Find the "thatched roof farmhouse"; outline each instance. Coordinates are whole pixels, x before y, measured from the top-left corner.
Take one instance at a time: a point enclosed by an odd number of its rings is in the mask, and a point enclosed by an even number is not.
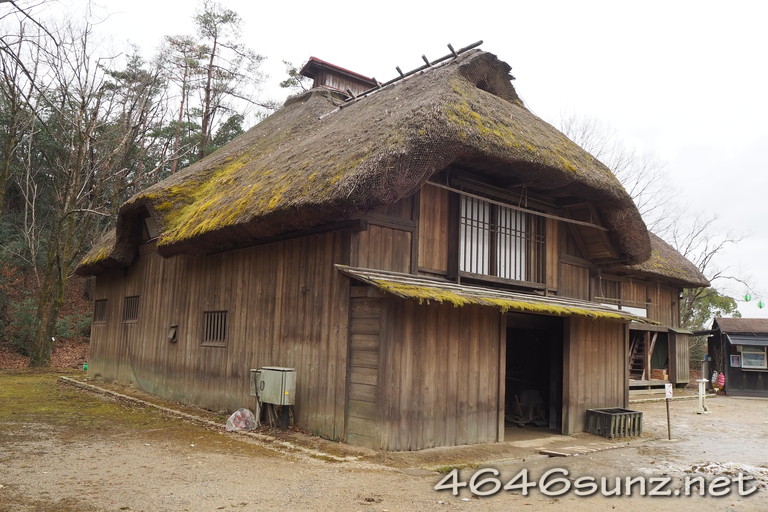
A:
[[[565,434],[585,429],[587,409],[628,407],[629,392],[655,392],[667,382],[687,383],[687,334],[679,330],[679,293],[683,287],[708,285],[705,278],[677,252],[648,231],[631,198],[607,167],[527,109],[511,84],[510,67],[491,53],[466,48],[385,84],[313,57],[303,69],[316,85],[220,150],[124,202],[114,230],[87,253],[77,272],[96,277],[89,375],[138,386],[148,392],[204,407],[229,410],[252,405],[250,369],[276,367],[295,370],[294,419],[313,434],[379,449],[406,450],[458,444],[505,441],[509,424],[537,424]]]

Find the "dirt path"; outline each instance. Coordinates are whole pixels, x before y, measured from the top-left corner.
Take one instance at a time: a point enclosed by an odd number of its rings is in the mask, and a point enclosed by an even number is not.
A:
[[[130,407],[58,383],[54,374],[0,373],[0,511],[202,511],[311,510],[326,511],[442,510],[513,510],[525,506],[557,511],[628,510],[767,510],[768,492],[764,487],[745,499],[732,492],[724,498],[702,497],[577,497],[572,491],[561,496],[547,496],[533,488],[528,496],[503,490],[492,497],[477,498],[464,487],[458,497],[432,488],[444,475],[423,469],[441,460],[456,461],[456,453],[474,452],[491,461],[495,445],[486,445],[467,450],[438,450],[395,458],[397,469],[380,464],[387,461],[387,455],[370,455],[354,462],[332,462],[303,454],[278,453],[235,435],[213,431],[160,414],[153,409]],[[567,468],[571,477],[634,476],[659,477],[666,474],[677,479],[699,470],[710,480],[718,473],[748,470],[768,482],[768,454],[768,401],[726,398],[711,401],[711,416],[694,415],[695,402],[673,402],[673,436],[680,441],[648,440],[625,447],[566,458],[543,458],[538,456],[491,464],[505,481],[526,470],[533,481],[552,468]],[[663,402],[632,407],[644,411],[644,427],[651,435],[667,437]],[[585,443],[585,438],[563,438],[560,444]],[[477,469],[463,469],[458,478],[468,480]],[[535,454],[535,442],[526,453]]]

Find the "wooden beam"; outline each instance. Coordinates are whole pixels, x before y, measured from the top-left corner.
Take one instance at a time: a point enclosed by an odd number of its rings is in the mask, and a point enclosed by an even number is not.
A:
[[[500,328],[499,343],[499,372],[498,376],[499,380],[498,385],[498,421],[497,442],[504,442],[505,432],[506,386],[506,351],[507,331],[506,327],[507,323],[507,315],[502,313],[500,316],[499,330]]]
[[[367,214],[362,218],[370,224],[372,224],[399,230],[413,232],[417,228],[416,223],[412,220],[410,220],[399,217],[377,213],[370,213],[372,214]]]
[[[641,380],[645,380],[650,378],[651,373],[650,369],[651,365],[650,348],[650,332],[646,331],[643,339],[644,347],[643,374]]]
[[[523,212],[542,217],[549,218],[572,224],[584,226],[607,232],[609,229],[603,226],[589,222],[581,221],[526,208],[512,205],[508,203],[493,200],[486,197],[474,194],[442,184],[429,181],[425,184],[431,186],[448,190],[455,193],[484,201],[488,203],[505,207],[514,210]]]
[[[448,262],[447,277],[458,281],[459,275],[459,259],[460,237],[460,214],[461,210],[460,199],[457,194],[449,194],[449,206],[448,210],[449,218],[448,241]]]
[[[411,252],[410,273],[414,274],[418,274],[419,248],[420,226],[420,217],[421,193],[417,192],[413,197],[411,205],[412,209],[411,216],[414,228],[411,232]]]
[[[293,231],[281,234],[276,236],[259,239],[227,247],[227,248],[206,253],[208,255],[213,255],[256,246],[303,237],[310,235],[325,233],[333,231],[350,231],[354,232],[365,231],[368,229],[368,222],[364,219],[354,219],[347,221],[324,225],[306,229]]]
[[[658,336],[658,332],[653,332],[652,335],[650,331],[645,334],[651,337],[650,344],[648,348],[648,352],[646,353],[647,369],[647,377],[652,379],[652,357],[655,346]]]

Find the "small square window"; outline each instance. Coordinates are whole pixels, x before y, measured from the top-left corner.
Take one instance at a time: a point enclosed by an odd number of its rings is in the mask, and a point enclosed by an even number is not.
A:
[[[107,299],[101,299],[94,302],[93,323],[105,323],[107,314]]]
[[[135,322],[138,320],[139,308],[139,296],[131,296],[129,297],[125,297],[124,301],[123,318],[123,323]]]
[[[228,311],[208,311],[204,312],[203,333],[202,343],[205,345],[218,346],[226,346],[228,330],[227,319]]]

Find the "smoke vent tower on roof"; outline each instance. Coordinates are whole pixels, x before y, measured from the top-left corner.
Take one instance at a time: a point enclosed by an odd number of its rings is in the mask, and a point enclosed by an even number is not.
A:
[[[315,57],[310,57],[309,61],[301,69],[300,74],[314,80],[313,88],[324,87],[348,95],[350,90],[353,95],[360,94],[368,90],[377,85],[376,80],[365,76],[327,62]]]

